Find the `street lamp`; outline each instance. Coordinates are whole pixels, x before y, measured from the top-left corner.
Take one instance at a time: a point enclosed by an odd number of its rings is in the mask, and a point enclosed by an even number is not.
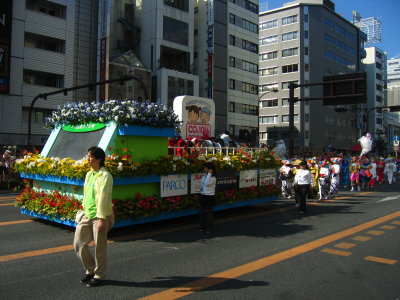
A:
[[[265,92],[259,96],[259,102],[260,102],[263,96],[272,92],[278,92],[278,89],[271,89],[273,90],[269,90]],[[259,118],[258,121],[258,140],[260,141],[260,119]],[[258,119],[260,116],[260,115],[258,112]],[[259,141],[259,145],[260,143]],[[275,126],[274,127],[275,129]]]

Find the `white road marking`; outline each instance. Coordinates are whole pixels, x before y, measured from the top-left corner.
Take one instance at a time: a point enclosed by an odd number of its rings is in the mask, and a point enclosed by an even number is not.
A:
[[[379,200],[377,203],[388,201],[395,200],[400,198],[400,195],[398,196],[389,197]]]

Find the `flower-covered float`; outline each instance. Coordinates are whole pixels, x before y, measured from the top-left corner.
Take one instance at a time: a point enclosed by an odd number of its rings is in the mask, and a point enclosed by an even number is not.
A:
[[[21,207],[22,213],[75,227],[74,217],[77,211],[81,207],[84,179],[89,167],[86,158],[87,148],[96,145],[104,149],[107,155],[105,165],[114,178],[113,196],[114,210],[117,221],[115,226],[118,227],[196,214],[199,191],[204,162],[211,161],[215,163],[218,171],[217,184],[217,210],[272,201],[277,199],[278,190],[275,184],[275,170],[279,165],[273,153],[265,149],[250,151],[238,149],[234,152],[198,152],[186,151],[184,156],[168,155],[168,138],[174,136],[177,128],[181,128],[182,123],[172,109],[160,104],[113,100],[99,103],[70,103],[57,108],[47,120],[47,126],[53,131],[41,153],[26,153],[23,159],[18,160],[15,167],[26,182],[24,190],[17,198],[16,206]]]

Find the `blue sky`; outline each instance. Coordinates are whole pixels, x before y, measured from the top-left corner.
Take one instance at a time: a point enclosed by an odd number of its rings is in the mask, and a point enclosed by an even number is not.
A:
[[[382,22],[382,42],[373,45],[386,52],[389,59],[397,55],[400,57],[400,0],[337,0],[332,2],[334,2],[336,12],[351,21],[352,19],[352,10],[358,11],[362,18],[375,17]],[[292,2],[289,0],[260,0],[260,11],[265,10],[267,2],[268,4],[268,9],[274,9],[282,6],[283,3]]]

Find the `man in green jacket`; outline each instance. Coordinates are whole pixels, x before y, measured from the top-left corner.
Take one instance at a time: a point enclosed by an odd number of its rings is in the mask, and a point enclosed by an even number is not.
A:
[[[105,157],[105,153],[100,147],[91,147],[88,151],[87,159],[91,169],[87,174],[85,179],[84,188],[83,206],[84,214],[78,222],[75,233],[74,242],[74,248],[84,267],[86,272],[85,277],[81,279],[81,283],[87,284],[87,286],[95,287],[101,285],[106,276],[107,256],[107,235],[114,223],[112,196],[113,179],[110,173],[104,167]],[[91,255],[88,244],[94,239],[95,247],[95,258]]]

